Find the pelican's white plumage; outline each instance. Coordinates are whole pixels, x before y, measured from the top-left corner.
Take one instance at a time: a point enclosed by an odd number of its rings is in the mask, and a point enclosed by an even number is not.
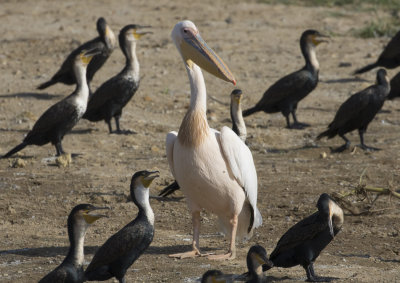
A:
[[[207,45],[201,37],[195,25],[189,21],[183,21],[175,25],[171,35],[174,42],[185,63],[191,87],[190,106],[182,122],[178,134],[172,131],[167,135],[166,144],[167,156],[171,171],[186,197],[189,210],[192,214],[193,230],[193,251],[172,256],[183,257],[200,255],[199,244],[200,212],[203,208],[217,215],[231,241],[229,252],[225,255],[213,256],[213,258],[235,258],[235,239],[251,236],[253,229],[262,224],[262,219],[257,207],[257,177],[251,152],[236,134],[230,128],[223,127],[221,133],[209,127],[206,114],[206,88],[201,68],[222,79],[236,84],[235,79],[226,65]]]

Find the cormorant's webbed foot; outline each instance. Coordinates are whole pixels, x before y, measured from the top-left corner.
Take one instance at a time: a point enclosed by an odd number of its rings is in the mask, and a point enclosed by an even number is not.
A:
[[[349,149],[350,145],[350,142],[348,142],[343,145],[337,148],[329,148],[331,149],[331,153],[340,153],[344,151],[345,150]]]
[[[365,145],[366,144],[362,144],[361,143],[360,148],[367,151],[378,151],[382,149],[378,148],[377,148]]]
[[[329,282],[334,278],[324,277],[320,277],[315,274],[313,266],[313,265],[312,261],[308,266],[303,266],[306,271],[307,277],[307,282]]]
[[[310,126],[310,124],[298,122],[296,122],[292,124],[287,128],[292,129],[303,129]]]

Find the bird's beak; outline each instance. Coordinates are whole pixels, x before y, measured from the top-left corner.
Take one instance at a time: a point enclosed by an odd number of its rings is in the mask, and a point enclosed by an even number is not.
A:
[[[83,216],[86,222],[90,224],[91,224],[97,220],[101,218],[108,217],[108,216],[103,214],[99,214],[98,215],[97,210],[108,210],[111,208],[105,207],[93,207],[92,209],[83,214]]]
[[[143,31],[139,31],[136,29],[137,30],[133,30],[133,34],[136,40],[140,39],[143,35],[147,34],[151,34],[154,32],[146,31],[148,32]],[[151,28],[151,26],[139,26],[137,27],[141,29],[144,28]]]
[[[147,175],[143,177],[143,185],[147,188],[149,187],[152,182],[155,178],[159,177],[159,171],[150,171],[146,173],[148,174]]]
[[[314,36],[313,36],[312,40],[313,44],[317,46],[319,44],[324,42],[326,43],[330,42],[328,40],[330,37],[326,35],[322,34],[318,33],[320,34],[318,34]]]
[[[232,83],[236,86],[236,81],[233,75],[229,69],[219,56],[210,48],[202,38],[199,33],[200,32],[195,33],[194,31],[187,31],[190,33],[188,37],[183,39],[180,44],[180,48],[183,58],[188,66],[192,69],[193,62],[199,66],[199,67],[213,75],[221,79]]]
[[[92,59],[95,55],[100,54],[100,51],[97,49],[95,48],[93,49],[81,51],[83,52],[80,55],[81,60],[85,65],[89,64]]]
[[[240,104],[242,97],[242,95],[238,95],[240,96],[236,96],[235,99],[238,105]]]
[[[330,233],[333,239],[335,235],[334,234],[332,219],[333,217],[332,212],[332,208],[330,203],[329,206],[329,215],[328,224]]]

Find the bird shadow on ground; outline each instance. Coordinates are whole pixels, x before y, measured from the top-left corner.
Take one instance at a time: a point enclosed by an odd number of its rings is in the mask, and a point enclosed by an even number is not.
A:
[[[90,128],[86,129],[80,129],[72,130],[68,133],[71,134],[89,134],[93,132],[98,131],[98,129],[95,129]]]
[[[52,257],[60,255],[64,255],[68,254],[69,246],[65,246],[63,247],[50,247],[28,248],[17,249],[5,250],[0,250],[0,255],[6,255],[11,254],[24,256],[31,257]],[[85,254],[93,254],[97,251],[99,247],[97,246],[85,246]]]
[[[321,83],[328,83],[326,84],[335,83],[343,83],[360,82],[371,82],[372,84],[372,81],[356,77],[351,77],[353,78],[343,78],[327,80],[320,80]]]
[[[346,254],[340,253],[340,256],[345,257],[350,257],[363,258],[368,259],[372,257],[371,255],[367,254],[353,254],[355,253]],[[394,259],[384,259],[380,257],[375,257],[378,259],[383,262],[387,262],[400,263],[400,260]]]
[[[50,100],[56,98],[63,97],[63,95],[59,95],[46,93],[40,93],[26,92],[22,92],[20,93],[8,94],[4,94],[0,95],[0,98],[33,98],[41,100]]]
[[[291,152],[292,151],[298,151],[310,149],[316,148],[320,148],[320,146],[316,145],[303,145],[305,146],[294,148],[288,149],[270,148],[266,148],[266,151],[269,153],[278,153],[278,154]]]
[[[1,128],[0,127],[0,132],[17,132],[26,133],[30,131],[26,129],[25,130],[23,129],[15,129],[7,128],[9,129]]]

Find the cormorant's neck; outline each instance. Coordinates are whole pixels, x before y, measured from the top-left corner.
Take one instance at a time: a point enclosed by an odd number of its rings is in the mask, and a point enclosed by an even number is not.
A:
[[[230,111],[232,122],[232,130],[240,137],[243,142],[245,142],[247,133],[246,128],[242,114],[241,105],[241,104],[234,101],[231,101],[231,106]]]
[[[178,138],[181,144],[184,145],[194,147],[199,146],[207,136],[209,132],[209,128],[206,115],[207,106],[206,105],[206,89],[203,75],[199,66],[193,63],[190,68],[187,64],[186,67],[191,87],[190,106],[181,124],[178,134]]]
[[[311,43],[301,44],[301,50],[305,60],[306,64],[306,69],[315,74],[318,74],[319,70],[319,63],[316,56],[315,46]]]
[[[144,187],[141,183],[137,189],[136,187],[134,192],[135,196],[135,203],[138,207],[139,211],[139,216],[144,215],[151,224],[152,225],[154,225],[154,213],[150,205],[149,198],[149,189]]]
[[[89,88],[87,83],[86,72],[86,67],[74,65],[74,70],[76,78],[77,86],[76,84],[76,89],[75,93],[78,93],[79,97],[80,95],[84,101],[87,101],[89,94]]]
[[[140,78],[140,76],[139,72],[140,68],[136,53],[136,41],[131,41],[127,40],[124,49],[125,47],[126,64],[125,69],[128,73],[133,79],[134,81],[138,82]]]
[[[116,39],[115,35],[111,29],[109,27],[107,30],[107,35],[104,36],[104,40],[106,45],[108,49],[112,50],[114,47],[116,43]]]
[[[87,229],[87,224],[84,223],[84,219],[82,221],[74,223],[73,225],[68,225],[68,233],[69,237],[70,245],[69,251],[64,261],[72,264],[78,268],[83,265],[84,257],[84,239]]]

